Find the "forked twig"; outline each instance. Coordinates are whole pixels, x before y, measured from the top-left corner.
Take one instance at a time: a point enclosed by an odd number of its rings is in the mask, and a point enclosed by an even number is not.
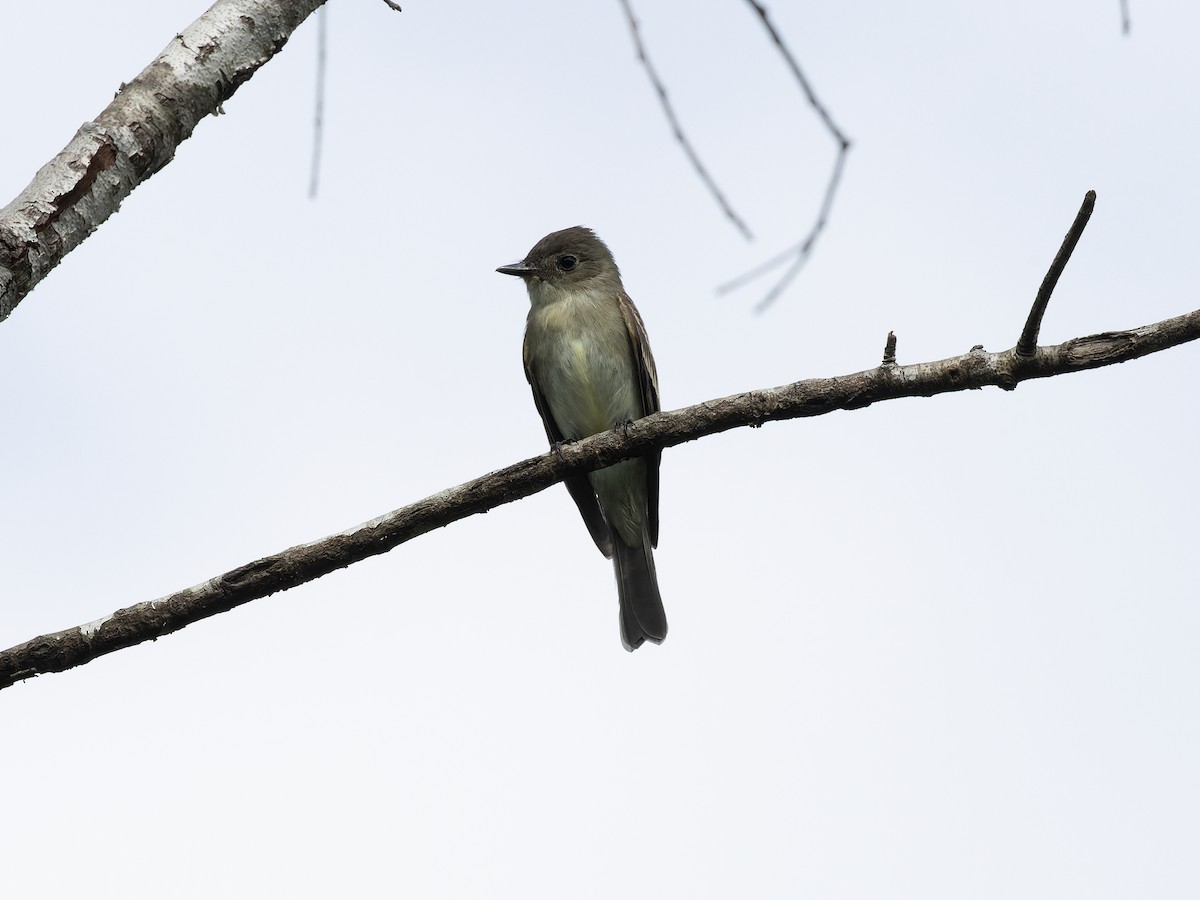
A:
[[[825,228],[843,172],[845,159],[852,143],[834,122],[831,115],[817,97],[814,90],[780,35],[771,22],[766,8],[755,0],[746,0],[762,21],[765,28],[794,75],[807,99],[837,144],[837,157],[815,221],[808,233],[802,240],[777,257],[730,281],[718,288],[718,293],[727,293],[792,258],[792,264],[755,308],[756,312],[762,313],[780,296],[804,266],[816,241]]]
[[[815,221],[805,237],[783,253],[717,288],[719,293],[726,293],[789,261],[791,265],[755,308],[758,313],[767,309],[790,284],[803,267],[810,255],[814,244],[825,228],[842,175],[846,156],[851,145],[849,140],[833,120],[831,115],[817,97],[811,85],[771,21],[765,7],[755,0],[747,0],[759,17],[775,45],[794,75],[808,102],[837,143],[838,153]],[[639,25],[628,0],[620,0],[638,56],[658,96],[669,125],[699,176],[731,222],[750,240],[751,233],[717,186],[684,133],[668,97],[667,91],[647,55],[641,38]]]
[[[755,307],[755,312],[762,313],[778,298],[800,271],[808,259],[816,239],[825,228],[836,191],[840,183],[843,168],[849,145],[840,148],[815,222],[805,238],[782,253],[717,288],[718,294],[727,293],[792,259],[792,264],[784,274]]]

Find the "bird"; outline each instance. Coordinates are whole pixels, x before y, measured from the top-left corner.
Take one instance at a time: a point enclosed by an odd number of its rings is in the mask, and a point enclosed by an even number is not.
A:
[[[537,242],[521,262],[499,267],[498,272],[524,279],[530,300],[523,345],[523,368],[552,448],[624,425],[660,410],[657,372],[642,318],[624,288],[616,261],[606,244],[589,228],[577,226],[551,233]],[[586,474],[567,478],[565,484],[601,554],[613,560],[618,592],[620,635],[623,646],[631,652],[647,641],[660,644],[667,636],[667,621],[659,590],[653,554],[658,541],[659,470],[661,450]]]

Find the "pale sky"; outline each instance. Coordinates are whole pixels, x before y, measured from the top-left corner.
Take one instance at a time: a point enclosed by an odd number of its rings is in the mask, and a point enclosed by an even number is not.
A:
[[[1200,608],[1196,580],[1197,345],[1120,366],[998,390],[905,401],[717,436],[664,452],[658,573],[672,631],[663,646],[621,650],[614,579],[561,486],[420,538],[385,555],[146,644],[0,691],[0,886],[9,897],[836,898],[1193,898],[1200,893]],[[718,298],[713,288],[798,240],[814,216],[835,150],[746,4],[640,0],[643,36],[695,146],[758,239],[739,238],[692,173],[635,58],[618,2],[406,3],[400,15],[373,0],[329,4],[329,70],[321,196],[307,199],[317,22],[309,20],[282,51],[0,325],[0,646],[83,623],[364,520],[546,449],[519,357],[527,300],[520,283],[494,272],[552,229],[589,224],[610,244],[649,329],[666,407],[877,365],[891,328],[902,364],[1010,346],[1086,189],[1099,192],[1095,215],[1049,307],[1042,342],[1157,321],[1198,307],[1200,6],[1132,1],[1133,34],[1121,37],[1118,2],[770,2],[773,19],[853,146],[829,227],[802,276],[766,315],[751,312],[769,281]],[[8,75],[0,159],[1,206],[206,6],[204,2],[7,4],[0,14],[0,58]]]

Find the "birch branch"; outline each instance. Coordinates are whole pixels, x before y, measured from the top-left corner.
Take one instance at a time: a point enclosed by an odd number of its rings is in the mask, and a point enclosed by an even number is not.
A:
[[[39,171],[30,185],[0,212],[0,321],[4,320],[49,271],[115,212],[130,193],[171,161],[177,148],[204,117],[221,112],[221,104],[282,48],[293,32],[325,0],[220,0],[184,31],[173,38],[165,50],[130,83],[121,85],[114,100],[92,121],[84,124],[66,147]]]

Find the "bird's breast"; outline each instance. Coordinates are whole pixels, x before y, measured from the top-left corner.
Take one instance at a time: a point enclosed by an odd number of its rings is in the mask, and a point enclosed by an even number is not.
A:
[[[526,337],[535,376],[561,433],[568,439],[577,439],[610,429],[618,423],[639,418],[642,414],[638,384],[624,321],[614,301],[609,312],[599,303],[573,303],[565,300],[531,313]]]

